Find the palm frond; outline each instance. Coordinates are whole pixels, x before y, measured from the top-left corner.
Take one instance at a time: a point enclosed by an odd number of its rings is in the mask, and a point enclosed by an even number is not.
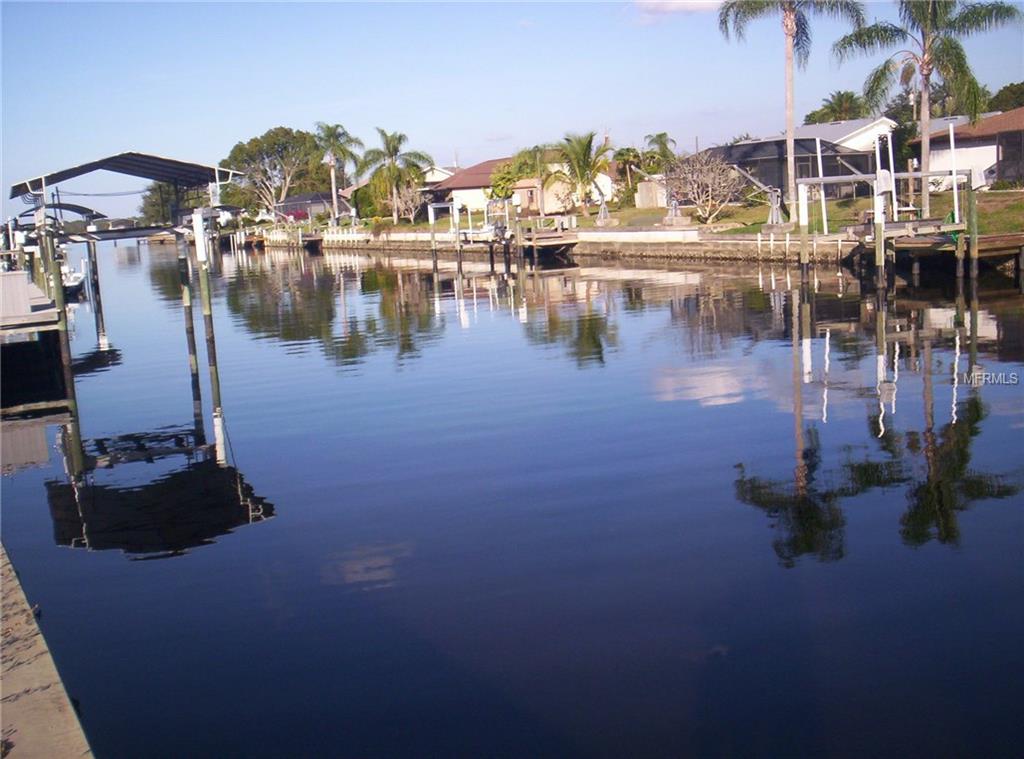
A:
[[[865,22],[864,5],[854,0],[814,0],[809,7],[819,14],[837,20],[846,20],[856,28],[863,27]]]
[[[988,31],[1013,22],[1020,22],[1022,18],[1022,13],[1019,7],[1011,3],[994,1],[988,2],[968,3],[949,19],[947,27],[950,31],[960,36],[968,36],[981,32]]]
[[[746,27],[749,22],[780,11],[784,3],[777,0],[725,0],[719,10],[719,29],[728,40],[731,34],[741,41],[745,38]]]
[[[886,51],[897,45],[905,44],[909,40],[910,36],[906,30],[894,24],[887,22],[877,22],[877,23],[859,28],[845,35],[835,42],[833,46],[833,54],[841,63],[857,55],[871,55]]]
[[[794,47],[795,59],[798,67],[805,68],[810,55],[812,39],[811,28],[809,20],[804,12],[798,10],[794,17],[795,22]]]
[[[890,58],[870,72],[865,82],[864,89],[864,101],[872,111],[878,112],[883,107],[888,94],[897,80],[897,74],[898,64],[894,59]]]

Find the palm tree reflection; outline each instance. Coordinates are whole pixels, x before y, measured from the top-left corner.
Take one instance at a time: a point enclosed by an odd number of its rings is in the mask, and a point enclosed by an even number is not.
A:
[[[743,464],[737,465],[736,499],[766,511],[779,535],[772,545],[783,566],[792,567],[800,556],[810,555],[827,562],[843,557],[845,518],[839,501],[874,488],[902,487],[909,505],[899,521],[901,538],[908,546],[920,546],[932,540],[956,546],[961,538],[957,515],[979,500],[1015,496],[1022,489],[1000,476],[971,469],[971,441],[979,435],[986,410],[976,387],[950,423],[935,431],[931,341],[921,339],[918,330],[894,336],[912,341],[912,357],[920,346],[923,363],[920,369],[924,400],[924,430],[902,434],[882,425],[880,407],[871,403],[870,434],[886,457],[880,461],[847,459],[832,473],[823,473],[819,433],[814,425],[804,426],[798,332],[809,333],[806,314],[798,312],[796,292],[791,293],[792,316],[793,392],[795,463],[792,481],[749,477]],[[883,363],[887,360],[888,343],[881,334],[876,342]],[[974,356],[977,331],[972,325],[970,344]]]

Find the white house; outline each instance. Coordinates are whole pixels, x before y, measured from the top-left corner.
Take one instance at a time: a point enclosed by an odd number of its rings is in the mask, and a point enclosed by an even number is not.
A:
[[[511,159],[506,158],[491,159],[457,171],[434,186],[432,190],[436,195],[441,194],[450,195],[451,202],[458,208],[464,207],[472,211],[483,211],[487,206],[488,199],[487,192],[491,185],[491,175],[497,166]]]
[[[986,187],[999,179],[1018,181],[1024,178],[1024,168],[1022,164],[1022,145],[1024,133],[1024,107],[1009,111],[984,114],[978,122],[972,125],[966,116],[933,119],[930,146],[930,171],[975,170],[983,175]],[[953,185],[951,179],[933,179],[932,186],[946,191]],[[953,126],[955,151],[950,149],[949,126]],[[913,143],[920,153],[920,138]]]

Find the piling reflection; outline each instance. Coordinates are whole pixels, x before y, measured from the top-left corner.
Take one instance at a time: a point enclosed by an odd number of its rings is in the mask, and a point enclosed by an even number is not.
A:
[[[898,489],[909,502],[905,514],[893,521],[908,546],[934,540],[955,545],[959,536],[955,515],[980,500],[1017,495],[1016,475],[981,472],[971,465],[971,442],[979,435],[987,414],[980,387],[961,388],[961,373],[975,370],[983,356],[1020,360],[1019,295],[990,291],[982,309],[977,287],[955,299],[920,286],[874,290],[840,269],[816,271],[806,283],[785,266],[768,264],[755,270],[635,269],[589,265],[561,272],[535,272],[519,278],[491,272],[489,262],[464,261],[460,271],[443,262],[435,274],[428,258],[328,254],[321,258],[285,252],[223,259],[222,283],[227,309],[250,334],[298,346],[314,345],[334,364],[355,368],[373,353],[391,353],[401,362],[442,341],[446,330],[473,328],[480,309],[519,321],[527,345],[556,348],[579,369],[606,367],[622,349],[625,320],[665,318],[663,331],[644,339],[667,339],[688,362],[680,368],[661,368],[654,384],[657,401],[696,401],[706,407],[766,400],[788,415],[792,470],[786,477],[765,476],[753,462],[738,463],[733,483],[735,499],[767,513],[776,536],[772,544],[781,564],[792,567],[803,556],[831,562],[845,555],[846,501],[873,490]],[[854,409],[866,422],[871,444],[846,446],[838,456],[827,444],[831,422]],[[954,355],[941,384],[951,390],[949,424],[935,421],[933,350]],[[766,371],[772,361],[753,371],[745,360],[762,345],[788,350],[784,371]],[[917,428],[912,395],[921,392],[925,399],[924,424]]]
[[[745,465],[737,464],[736,498],[768,513],[779,536],[772,545],[783,566],[792,567],[800,556],[813,556],[821,560],[835,560],[844,556],[842,501],[871,489],[901,487],[909,504],[899,521],[900,536],[907,545],[919,546],[932,540],[957,546],[960,534],[956,515],[980,500],[1012,497],[1022,490],[1007,474],[981,472],[971,466],[971,442],[978,436],[987,413],[979,386],[971,385],[968,397],[958,399],[961,342],[966,342],[971,372],[978,363],[980,311],[976,288],[972,293],[969,316],[960,307],[948,321],[920,302],[905,310],[898,309],[894,292],[885,290],[863,295],[856,325],[863,334],[873,327],[875,382],[867,408],[868,428],[882,459],[865,453],[862,459],[849,458],[837,468],[823,473],[819,423],[807,422],[804,405],[805,391],[819,382],[823,385],[821,425],[826,425],[832,331],[841,326],[833,315],[826,325],[816,324],[814,292],[806,287],[788,293],[790,307],[791,387],[795,465],[791,481],[749,476]],[[951,420],[939,428],[935,420],[934,343],[953,343]],[[897,399],[901,373],[910,373],[919,381],[923,400],[923,430],[897,431]],[[860,337],[845,342],[846,357],[853,360],[852,369],[870,356],[870,343]],[[812,364],[812,340],[825,328],[824,371],[816,381]]]
[[[83,439],[73,380],[120,363],[120,350],[104,348],[87,353],[65,366],[65,386],[69,394],[67,415],[62,416],[59,443],[65,478],[48,480],[45,485],[57,545],[95,550],[118,549],[135,558],[160,558],[179,556],[193,548],[209,544],[238,527],[274,517],[274,506],[255,493],[237,467],[232,465],[222,403],[208,265],[177,238],[174,284],[184,317],[185,342],[194,416],[189,427],[172,427],[102,438]],[[202,399],[198,351],[193,312],[193,280],[198,278],[213,412],[214,442],[208,442]],[[169,291],[171,278],[159,277],[159,283]],[[127,478],[109,475],[115,468],[129,474]]]

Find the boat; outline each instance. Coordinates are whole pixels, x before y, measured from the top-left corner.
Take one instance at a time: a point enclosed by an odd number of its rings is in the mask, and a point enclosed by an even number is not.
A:
[[[66,298],[77,298],[81,296],[85,284],[86,278],[84,271],[77,271],[65,265],[61,267],[61,273],[64,292]]]

